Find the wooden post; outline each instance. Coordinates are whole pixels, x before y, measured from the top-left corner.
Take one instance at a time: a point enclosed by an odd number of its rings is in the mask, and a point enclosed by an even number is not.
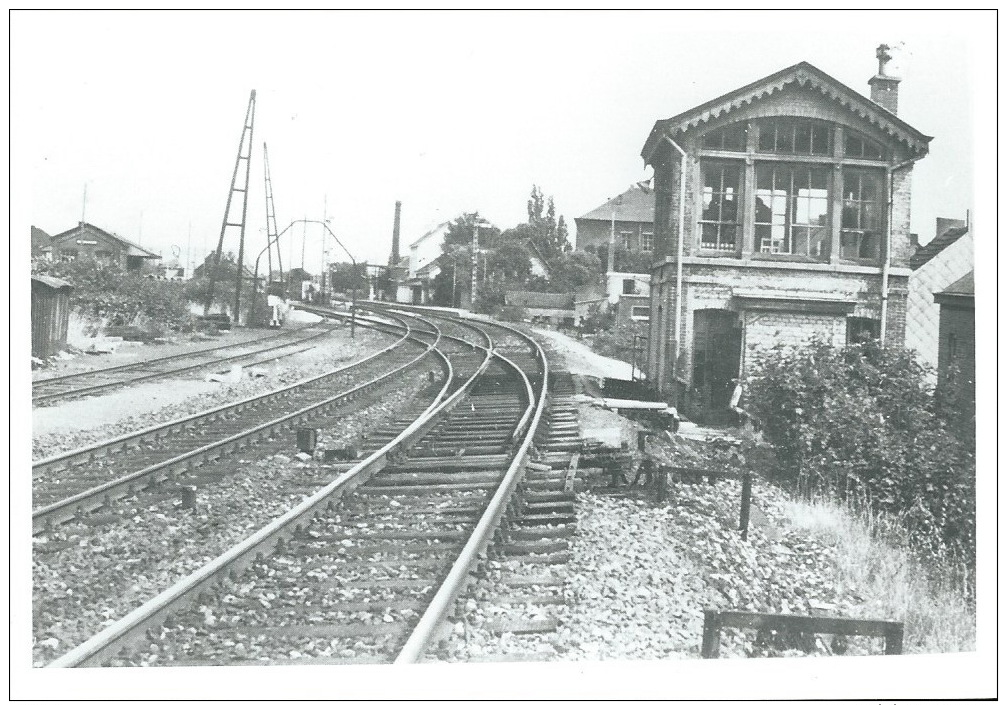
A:
[[[705,610],[702,642],[701,649],[701,657],[705,659],[719,658],[719,648],[720,628],[717,610]]]
[[[740,530],[742,539],[747,541],[750,513],[752,482],[750,472],[745,472],[742,479],[742,491],[739,530]]]
[[[888,626],[885,632],[885,655],[900,655],[903,651],[904,624],[900,622]]]
[[[665,502],[667,500],[668,490],[668,474],[667,467],[663,465],[658,465],[655,467],[656,479],[655,477],[657,501],[661,503]]]
[[[302,428],[297,429],[297,448],[299,452],[313,454],[317,441],[317,430],[313,428]]]

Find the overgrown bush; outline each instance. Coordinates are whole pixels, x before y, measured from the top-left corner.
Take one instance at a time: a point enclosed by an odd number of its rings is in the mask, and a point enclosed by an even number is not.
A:
[[[857,498],[872,508],[901,516],[916,548],[933,557],[953,555],[975,567],[975,469],[974,416],[968,433],[969,421],[956,412],[928,385],[926,371],[910,350],[882,348],[874,342],[837,348],[818,340],[803,349],[776,348],[760,360],[758,372],[749,380],[746,406],[762,421],[765,437],[773,444],[780,460],[778,479],[789,481],[806,490],[824,491],[849,501]]]
[[[71,308],[87,320],[93,322],[103,321],[106,325],[136,325],[156,335],[161,335],[169,329],[185,325],[189,318],[188,304],[184,286],[181,282],[154,279],[137,272],[127,272],[117,265],[88,258],[79,258],[68,262],[38,262],[35,267],[36,272],[68,281],[74,288],[71,295]]]
[[[649,324],[644,322],[618,323],[598,332],[594,335],[591,345],[592,350],[600,355],[620,360],[630,364],[634,364],[634,340],[636,344],[635,355],[635,363],[638,368],[642,369],[646,367],[647,341],[635,336],[648,336]]]

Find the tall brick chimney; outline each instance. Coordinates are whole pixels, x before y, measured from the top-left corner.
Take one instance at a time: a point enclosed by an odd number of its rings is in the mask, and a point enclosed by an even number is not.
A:
[[[878,59],[878,73],[868,81],[871,88],[871,100],[887,110],[893,114],[897,114],[898,100],[898,85],[901,79],[895,76],[889,75],[891,72],[888,65],[892,58],[892,47],[882,43],[875,52]]]
[[[391,252],[389,262],[389,266],[396,266],[400,258],[399,250],[400,246],[400,223],[401,201],[395,201],[395,210]]]

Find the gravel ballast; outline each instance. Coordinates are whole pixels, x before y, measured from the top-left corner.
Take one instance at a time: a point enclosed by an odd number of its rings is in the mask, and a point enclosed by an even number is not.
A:
[[[65,524],[52,535],[35,539],[33,557],[34,662],[40,666],[79,643],[173,584],[337,477],[338,470],[316,460],[296,461],[292,438],[283,437],[259,445],[202,470],[212,476],[217,467],[236,470],[197,484],[197,502],[195,510],[180,510],[178,490],[169,488],[161,495],[144,493],[119,502],[113,509],[100,512],[88,521]],[[358,444],[364,434],[395,417],[429,387],[426,369],[420,369],[342,408],[320,423],[319,447]]]

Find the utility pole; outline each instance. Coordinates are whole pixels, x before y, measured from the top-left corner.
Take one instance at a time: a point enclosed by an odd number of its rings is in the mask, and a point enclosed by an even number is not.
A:
[[[325,233],[323,231],[321,241],[321,299],[323,304],[325,301],[325,290],[327,270],[326,245]],[[323,198],[323,211],[322,222],[324,226],[326,220],[327,210],[327,193]]]
[[[87,184],[85,181],[83,192],[82,212],[81,219],[81,223],[85,222],[87,195]]]
[[[471,282],[470,305],[470,310],[474,312],[476,307],[478,271],[477,269],[478,255],[478,233],[479,225],[477,220],[473,223],[472,246],[472,271]]]

